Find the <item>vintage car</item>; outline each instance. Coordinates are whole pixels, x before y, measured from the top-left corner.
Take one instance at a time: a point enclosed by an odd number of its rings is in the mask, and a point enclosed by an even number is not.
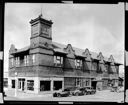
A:
[[[62,90],[63,89],[61,89],[53,93],[53,97],[66,97],[72,95],[73,91],[78,87],[69,87]]]
[[[86,94],[86,88],[84,87],[79,87],[81,88],[76,88],[72,93],[72,95],[77,96]]]
[[[70,90],[69,89],[65,89],[63,90],[61,89],[53,93],[53,97],[66,97],[70,95]]]
[[[86,93],[86,95],[91,94],[95,94],[96,93],[96,89],[94,89],[91,87],[85,87],[86,89],[85,95]]]

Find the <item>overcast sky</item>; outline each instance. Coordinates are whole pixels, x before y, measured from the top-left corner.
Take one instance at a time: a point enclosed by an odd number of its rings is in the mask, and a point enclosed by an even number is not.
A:
[[[52,35],[53,41],[67,45],[69,42],[72,46],[84,49],[88,48],[91,51],[98,52],[96,53],[102,52],[103,56],[109,57],[112,54],[116,61],[121,62],[119,63],[124,63],[124,5],[123,3],[115,4],[55,4],[25,3],[9,3],[5,4],[5,23],[4,48],[4,56],[5,60],[4,68],[6,72],[8,69],[8,55],[9,49],[11,44],[14,44],[17,49],[21,48],[26,46],[30,44],[31,29],[29,21],[39,16],[42,8],[42,11],[43,17],[49,20],[53,21],[52,31]]]

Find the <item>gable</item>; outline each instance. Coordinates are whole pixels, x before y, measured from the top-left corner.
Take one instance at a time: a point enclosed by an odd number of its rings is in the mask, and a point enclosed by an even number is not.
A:
[[[15,53],[16,51],[16,49],[14,45],[12,43],[11,46],[9,50],[10,55],[11,53]]]
[[[91,59],[91,55],[88,49],[86,48],[84,53],[83,51],[83,54],[86,58],[85,59],[90,61]]]
[[[98,56],[97,57],[98,60],[100,60],[100,63],[104,63],[104,58],[101,52],[100,52]]]
[[[68,55],[66,56],[70,57],[75,58],[75,49],[74,51],[71,45],[72,44],[68,44],[66,48],[64,48],[64,51],[68,53]]]
[[[108,61],[112,63],[113,65],[114,63],[114,59],[112,55],[111,54],[109,59],[108,57]]]

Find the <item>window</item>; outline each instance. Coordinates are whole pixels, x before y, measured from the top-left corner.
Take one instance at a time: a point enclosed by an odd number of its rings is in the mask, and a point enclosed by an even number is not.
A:
[[[15,88],[15,80],[12,80],[12,88]]]
[[[27,90],[32,90],[33,92],[34,88],[34,80],[27,80]]]
[[[16,57],[16,66],[19,66],[20,62],[20,61],[19,57]]]
[[[32,62],[35,63],[35,54],[33,54],[32,57]]]
[[[61,67],[63,64],[63,57],[59,56],[54,56],[54,62],[55,66]]]
[[[19,79],[18,82],[18,89],[21,89],[21,79]]]
[[[48,80],[44,81],[40,81],[40,91],[50,91],[51,87],[51,81],[46,81]]]
[[[78,59],[76,59],[75,62],[75,66],[77,69],[81,69],[82,67],[82,60]]]
[[[116,68],[116,73],[119,73],[119,66],[115,66]]]
[[[96,62],[92,62],[93,67],[92,70],[97,70],[97,63]]]
[[[83,86],[83,79],[81,78],[76,78],[75,83],[76,86],[81,87]]]
[[[24,62],[25,66],[29,64],[29,56],[27,55],[25,56],[24,57]]]
[[[14,64],[14,58],[11,58],[11,65],[13,68]]]
[[[24,57],[24,61],[25,67],[27,63],[27,59],[25,55]]]
[[[86,79],[82,80],[84,81],[84,86],[86,87],[90,86],[90,79]]]
[[[76,86],[80,86],[80,78],[76,78]]]

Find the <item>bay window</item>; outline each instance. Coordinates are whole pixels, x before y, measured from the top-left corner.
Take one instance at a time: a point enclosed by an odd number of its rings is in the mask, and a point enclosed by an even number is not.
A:
[[[20,61],[19,57],[16,57],[16,66],[19,66],[20,62]]]
[[[25,66],[29,64],[29,56],[27,55],[25,56],[24,57],[24,62]]]

